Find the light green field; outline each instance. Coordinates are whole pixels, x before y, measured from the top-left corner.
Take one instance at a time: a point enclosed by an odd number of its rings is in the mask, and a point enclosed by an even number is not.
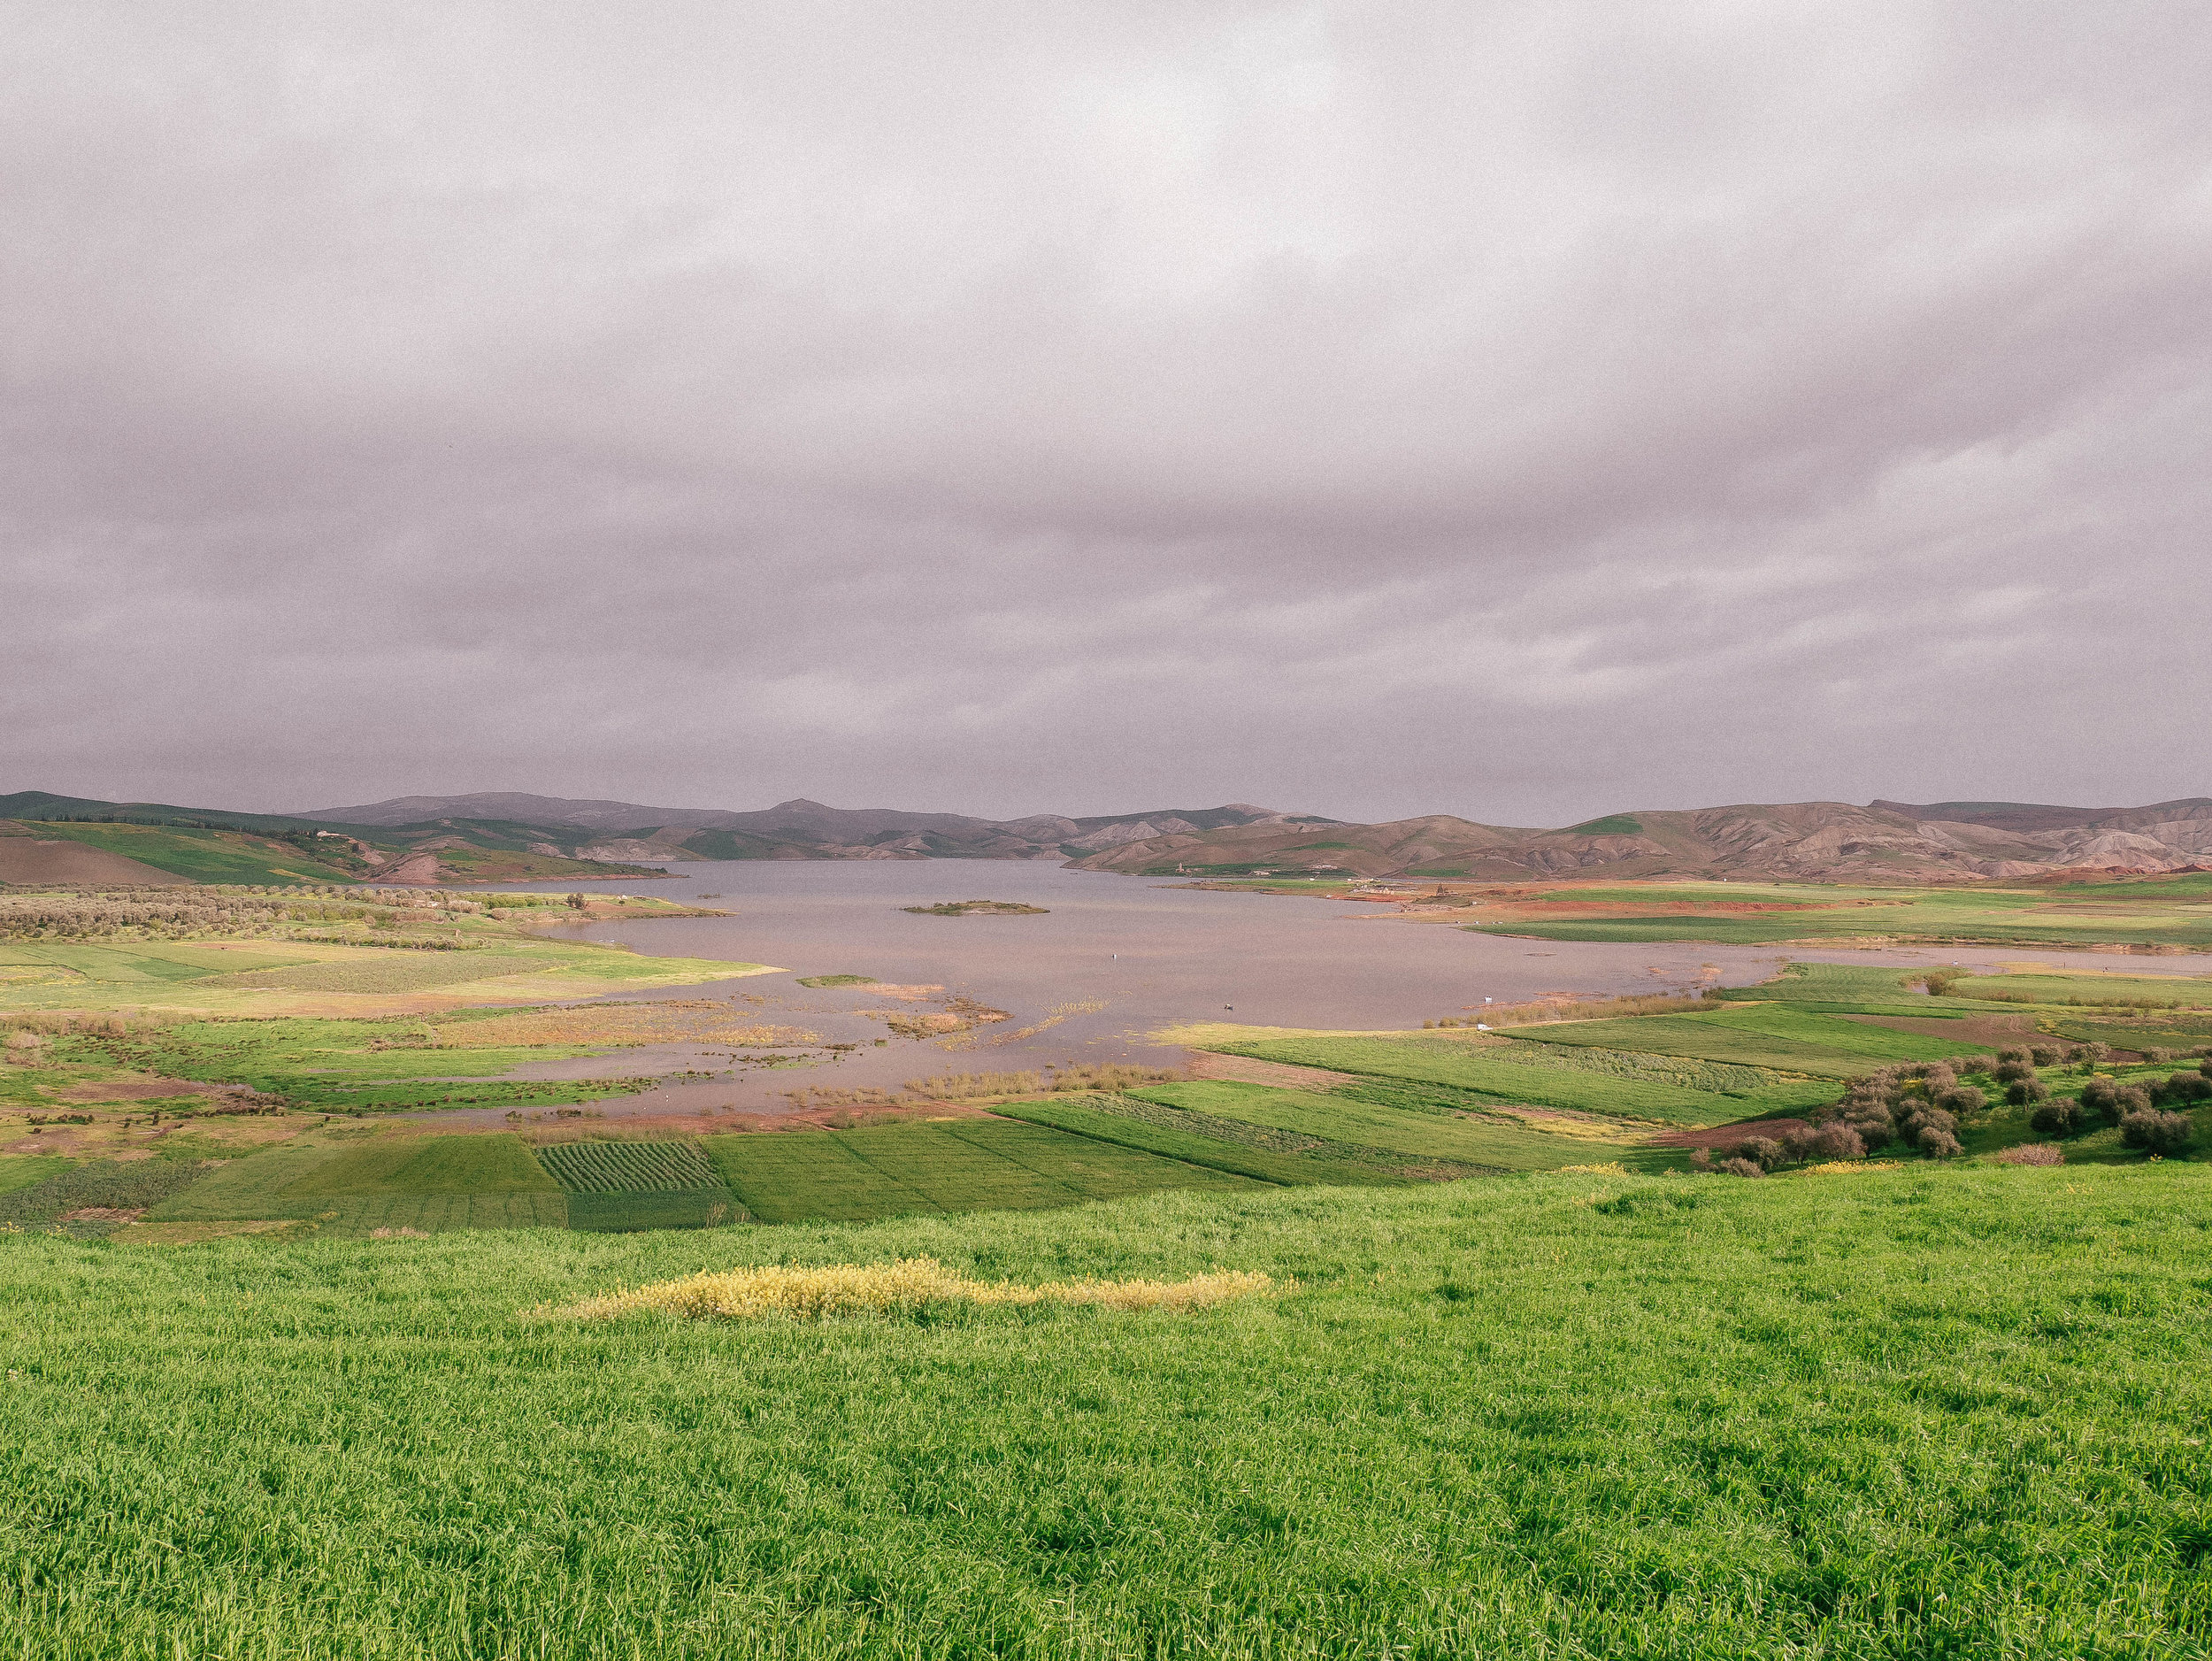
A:
[[[2116,943],[2193,950],[2212,950],[2212,895],[2183,883],[2102,883],[2070,890],[1971,885],[1919,888],[1873,888],[1813,884],[1734,882],[1709,884],[1655,882],[1647,885],[1555,885],[1485,898],[1471,928],[1479,932],[1563,941],[1646,942],[1696,941],[1744,944],[1866,938],[2082,946]],[[1617,915],[1557,914],[1563,904],[1618,907]],[[1773,903],[1790,909],[1753,913],[1730,909],[1751,903]]]
[[[1528,1065],[1496,1058],[1489,1046],[1409,1035],[1214,1038],[1202,1046],[1217,1051],[1342,1072],[1445,1084],[1478,1093],[1494,1103],[1535,1105],[1685,1125],[1722,1124],[1747,1116],[1744,1103],[1733,1097],[1645,1080]],[[1640,1042],[1647,1019],[1635,1021],[1639,1039],[1628,1048],[1670,1054],[1670,1045]],[[1545,1042],[1558,1042],[1572,1023],[1542,1027]]]
[[[1845,1080],[1868,1073],[1894,1060],[1930,1060],[1989,1053],[1986,1046],[1895,1031],[1815,1011],[1772,1005],[1709,1014],[1649,1016],[1614,1021],[1561,1022],[1508,1030],[1549,1044],[1626,1048]]]
[[[511,1132],[383,1140],[343,1149],[294,1180],[285,1192],[297,1198],[383,1195],[445,1196],[553,1191],[559,1186],[537,1162],[529,1148]]]
[[[1169,1194],[1048,1213],[919,1218],[869,1226],[600,1236],[531,1232],[134,1250],[37,1236],[0,1237],[10,1376],[0,1392],[0,1644],[24,1657],[1664,1657],[1668,1661],[2202,1657],[2212,1645],[2203,1350],[2212,1180],[2200,1166],[1896,1171],[1759,1181],[1540,1177],[1397,1188]],[[804,1323],[575,1322],[534,1311],[711,1267],[887,1261],[923,1254],[982,1280],[1269,1273],[1280,1296],[1190,1314],[1056,1309]]]
[[[1950,982],[1951,992],[1959,997],[2044,1004],[2131,1005],[2182,1010],[2212,1010],[2212,977],[2133,974],[2085,974],[2078,972],[2062,974],[2028,973],[1969,976]]]
[[[1634,1136],[1624,1129],[1593,1127],[1594,1134],[1584,1136],[1548,1134],[1522,1124],[1397,1109],[1342,1096],[1223,1081],[1197,1081],[1142,1088],[1128,1094],[1214,1115],[1390,1151],[1455,1160],[1494,1170],[1555,1169],[1563,1165],[1607,1161],[1633,1145]]]
[[[36,1156],[0,1156],[0,1194],[5,1194],[33,1186],[68,1167],[72,1162],[65,1158]]]

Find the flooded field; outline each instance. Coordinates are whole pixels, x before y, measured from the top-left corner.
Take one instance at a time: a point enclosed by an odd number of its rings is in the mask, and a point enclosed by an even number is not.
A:
[[[1499,937],[1398,919],[1389,908],[1358,902],[1209,891],[1038,863],[966,861],[686,864],[642,892],[730,911],[732,916],[606,925],[577,931],[651,955],[720,957],[779,965],[785,973],[668,992],[664,997],[715,998],[782,1036],[777,1043],[733,1048],[665,1043],[525,1071],[525,1076],[575,1077],[687,1072],[638,1098],[599,1103],[598,1111],[792,1111],[809,1092],[897,1089],[911,1079],[1102,1064],[1179,1065],[1186,1052],[1157,1042],[1158,1029],[1189,1020],[1351,1030],[1399,1027],[1543,996],[1670,992],[1767,979],[1786,958],[1909,965],[2068,957],[2018,948],[1849,950],[1555,942]],[[905,910],[979,898],[1043,908],[1028,914],[942,916]],[[802,978],[861,975],[882,985],[801,986]],[[2167,958],[2162,972],[2189,973],[2191,963]]]

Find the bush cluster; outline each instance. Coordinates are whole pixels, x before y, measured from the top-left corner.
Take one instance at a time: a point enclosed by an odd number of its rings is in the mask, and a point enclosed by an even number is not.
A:
[[[1701,1148],[1692,1154],[1692,1166],[1700,1170],[1718,1170],[1742,1176],[1758,1176],[1793,1165],[1855,1160],[1866,1157],[1867,1145],[1855,1130],[1838,1122],[1815,1127],[1793,1127],[1779,1138],[1755,1137],[1746,1141],[1717,1164],[1709,1151]]]
[[[288,937],[346,940],[342,934],[299,936],[298,927],[333,928],[354,923],[388,930],[488,909],[486,902],[441,891],[210,886],[195,888],[126,887],[88,891],[42,889],[0,895],[0,939],[163,939],[284,934]]]
[[[1821,1127],[1839,1127],[1853,1133],[1868,1151],[1900,1142],[1932,1157],[1948,1158],[1962,1151],[1956,1134],[1960,1121],[1983,1112],[1989,1104],[1985,1092],[1961,1082],[1949,1063],[1887,1067],[1855,1081],[1842,1099],[1818,1115]]]

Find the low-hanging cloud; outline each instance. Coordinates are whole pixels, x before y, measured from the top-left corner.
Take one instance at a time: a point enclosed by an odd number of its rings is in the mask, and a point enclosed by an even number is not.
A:
[[[2212,21],[2172,5],[1615,4],[844,6],[31,8],[0,53],[0,389],[6,398],[4,786],[282,810],[405,793],[504,788],[743,808],[787,796],[1001,814],[1256,801],[1363,819],[1426,811],[1547,825],[1613,808],[1819,796],[2131,802],[2206,791],[2201,765],[2212,338]]]

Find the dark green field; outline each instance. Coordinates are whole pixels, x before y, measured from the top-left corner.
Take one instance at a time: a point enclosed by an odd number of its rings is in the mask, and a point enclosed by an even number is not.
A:
[[[2212,1651],[2212,1375],[2203,1349],[2212,1303],[2212,1176],[2176,1165],[1908,1171],[1764,1180],[1540,1177],[1400,1188],[1162,1195],[1070,1211],[909,1219],[876,1226],[598,1236],[534,1232],[150,1250],[28,1235],[0,1241],[8,1373],[0,1395],[0,1642],[24,1657],[2198,1657]],[[529,1311],[718,1265],[883,1261],[923,1253],[986,1280],[1264,1270],[1283,1295],[1190,1315],[1047,1309],[799,1324],[576,1323]]]

